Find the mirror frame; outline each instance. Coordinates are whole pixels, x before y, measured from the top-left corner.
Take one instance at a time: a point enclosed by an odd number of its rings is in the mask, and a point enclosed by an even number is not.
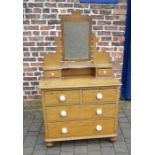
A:
[[[89,16],[81,15],[79,11],[76,11],[71,14],[73,15],[65,15],[61,17],[61,29],[62,45],[62,51],[63,49],[62,60],[65,61],[90,61],[91,59],[91,43],[92,27],[92,18]],[[79,58],[75,59],[66,59],[65,56],[64,38],[64,23],[66,22],[70,22],[68,21],[72,22],[76,22],[80,21],[78,22],[87,21],[89,24],[89,34],[88,38],[89,36],[88,45],[88,58],[80,59]]]

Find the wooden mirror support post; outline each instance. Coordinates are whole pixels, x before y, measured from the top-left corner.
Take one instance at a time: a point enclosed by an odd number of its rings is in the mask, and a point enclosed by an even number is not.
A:
[[[115,141],[117,134],[118,110],[119,93],[120,83],[114,76],[112,70],[112,65],[110,57],[105,51],[101,52],[97,51],[96,45],[97,41],[96,36],[92,32],[91,28],[92,24],[92,20],[90,16],[82,16],[79,12],[75,12],[71,15],[63,16],[61,20],[62,22],[61,26],[62,34],[55,39],[57,48],[55,53],[49,53],[44,57],[43,64],[43,76],[39,82],[39,86],[41,90],[42,98],[42,105],[44,118],[45,134],[45,142],[48,147],[52,146],[53,142],[83,139],[100,138],[107,138],[111,141]],[[78,29],[78,34],[80,29],[81,28],[75,28],[78,23],[86,22],[89,28],[81,31],[87,31],[84,36],[89,40],[83,43],[77,40],[80,39],[81,35],[76,35],[76,40],[72,40],[71,36],[75,34],[66,34],[73,32],[63,28],[67,21],[69,27],[74,29],[74,33]],[[64,39],[72,41],[72,44],[65,42],[64,44]],[[80,47],[84,47],[80,51]],[[73,41],[77,42],[75,45]],[[87,43],[87,46],[83,45]],[[86,51],[82,50],[86,48]]]

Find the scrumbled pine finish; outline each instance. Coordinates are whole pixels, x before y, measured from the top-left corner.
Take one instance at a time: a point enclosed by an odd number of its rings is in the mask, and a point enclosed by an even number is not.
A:
[[[83,16],[78,12],[74,12],[73,15],[67,16],[62,17],[62,34],[58,37],[56,39],[57,48],[56,53],[49,53],[44,57],[43,68],[43,76],[40,81],[40,87],[42,95],[42,104],[44,117],[45,135],[45,141],[47,146],[49,147],[53,145],[53,142],[59,141],[76,140],[80,139],[101,138],[107,138],[112,141],[114,141],[117,134],[118,108],[119,89],[120,83],[113,75],[112,68],[111,59],[109,55],[104,51],[99,53],[96,48],[96,43],[98,39],[95,36],[92,32],[91,24],[92,22],[91,17]],[[89,26],[89,39],[88,44],[89,48],[88,55],[88,59],[82,59],[72,60],[64,59],[64,38],[65,33],[63,28],[65,22],[88,22]],[[80,47],[79,50],[80,53]]]

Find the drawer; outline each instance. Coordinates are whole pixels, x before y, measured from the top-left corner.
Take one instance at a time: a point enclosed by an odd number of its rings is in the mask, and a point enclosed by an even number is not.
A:
[[[80,92],[79,90],[75,90],[67,91],[63,90],[65,91],[45,91],[44,94],[44,101],[45,105],[59,105],[74,104],[79,104],[80,102]]]
[[[50,107],[46,107],[46,112],[47,120],[48,122],[53,121],[60,121],[75,120],[90,119],[94,119],[107,118],[105,117],[110,118],[115,117],[115,113],[116,105],[114,104],[107,104],[103,105],[82,105],[68,106]]]
[[[96,69],[96,76],[112,76],[113,74],[112,69],[103,69],[99,68],[101,69]]]
[[[101,103],[112,102],[116,102],[117,100],[117,89],[109,88],[110,89],[106,88],[108,89],[103,88],[105,89],[101,89],[87,90],[83,90],[83,103],[86,104],[92,103],[97,104],[95,103],[99,103],[103,104]]]
[[[43,72],[43,76],[48,78],[52,77],[53,78],[60,78],[61,76],[61,70],[54,70],[50,71],[45,71]]]
[[[88,136],[112,134],[114,133],[114,119],[106,119],[108,120],[104,120],[86,121],[75,121],[65,122],[49,123],[47,124],[48,132],[48,137],[51,138],[55,138],[72,137]]]

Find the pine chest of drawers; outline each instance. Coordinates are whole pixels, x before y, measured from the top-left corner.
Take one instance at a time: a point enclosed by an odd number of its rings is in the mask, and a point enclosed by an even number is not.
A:
[[[42,103],[44,119],[45,133],[45,141],[48,146],[52,146],[53,142],[60,141],[84,139],[97,138],[108,138],[112,141],[114,141],[117,134],[118,107],[119,91],[120,82],[114,77],[112,69],[111,58],[108,53],[104,51],[100,52],[96,49],[96,44],[98,40],[92,32],[91,27],[92,20],[90,16],[81,16],[79,12],[75,12],[70,16],[64,16],[61,20],[61,33],[55,40],[57,49],[55,53],[50,52],[46,54],[43,60],[43,76],[39,82],[39,86],[41,90],[42,98]]]
[[[40,81],[40,86],[42,89],[42,99],[44,116],[45,128],[45,141],[47,146],[51,146],[53,142],[57,141],[74,140],[79,139],[100,138],[104,138],[104,137],[108,138],[112,141],[116,137],[117,133],[117,123],[118,105],[119,83],[114,78],[108,79],[107,78],[97,79],[85,77],[83,80],[88,82],[88,84],[82,82],[79,88],[78,82],[82,78],[74,78],[74,85],[70,86],[72,79],[63,79],[65,80],[56,79],[52,81],[47,81],[50,79],[45,79]]]

